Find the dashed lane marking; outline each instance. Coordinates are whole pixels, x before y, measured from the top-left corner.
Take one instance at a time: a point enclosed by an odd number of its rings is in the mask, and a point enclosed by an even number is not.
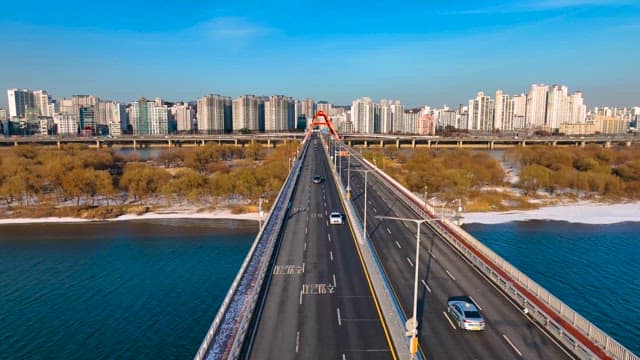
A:
[[[296,338],[296,353],[300,352],[299,351],[299,335],[300,335],[299,331],[297,331]]]
[[[524,356],[523,355],[518,349],[510,340],[507,336],[503,334],[502,336],[520,357]]]
[[[470,299],[474,302],[476,306],[479,310],[483,310],[479,305],[475,299],[473,297],[469,296]]]
[[[386,231],[389,232],[387,233],[391,235],[391,232],[389,228],[387,226]]]
[[[443,314],[444,316],[447,320],[451,326],[455,331],[456,327],[449,317],[446,312],[443,311]]]
[[[341,309],[337,308],[337,313],[338,325],[341,326],[341,319],[340,310]]]
[[[333,286],[336,287],[337,287],[336,279],[335,274],[332,275],[333,281]]]
[[[331,242],[331,237],[329,233],[328,236],[328,241]]]
[[[398,247],[398,248],[402,248],[402,246],[398,243],[400,242],[396,241],[395,242]]]
[[[431,293],[431,289],[430,288],[426,283],[424,280],[421,280],[422,283],[427,290],[427,291]]]
[[[330,253],[330,259],[333,263],[333,254],[331,250]]]
[[[411,260],[407,257],[408,258],[406,258],[409,263],[411,266],[412,268],[413,266],[413,264]]]
[[[447,270],[445,270],[449,277],[455,281],[457,279]]]

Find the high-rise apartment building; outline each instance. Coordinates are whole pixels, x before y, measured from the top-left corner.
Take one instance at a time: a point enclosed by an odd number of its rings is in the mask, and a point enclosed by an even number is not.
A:
[[[469,100],[469,111],[468,130],[477,131],[492,131],[494,128],[493,124],[494,106],[494,102],[491,98],[480,91],[477,94],[476,98]]]
[[[582,97],[582,94],[579,90],[569,96],[569,117],[568,122],[572,124],[577,124],[584,123],[586,119],[586,106]]]
[[[7,119],[7,113],[5,109],[1,108],[0,109],[0,121]]]
[[[393,113],[391,107],[392,102],[390,100],[382,99],[379,106],[379,133],[386,134],[393,132]]]
[[[168,132],[168,109],[166,105],[162,105],[158,106],[155,101],[147,101],[144,97],[139,100],[131,103],[130,114],[130,121],[133,128],[133,133],[137,135],[166,135]]]
[[[421,114],[421,109],[407,109],[403,116],[403,125],[404,133],[413,134],[417,134],[417,125],[419,118]]]
[[[494,121],[493,128],[498,129],[502,131],[509,131],[513,130],[513,104],[509,95],[503,94],[502,90],[496,90],[495,100]]]
[[[52,102],[51,96],[44,90],[37,90],[33,92],[34,102],[35,108],[38,109],[39,116],[52,117],[55,112],[54,104]]]
[[[351,121],[353,122],[354,130],[359,133],[366,134],[372,134],[375,132],[375,128],[376,106],[370,98],[366,97],[361,99],[357,99],[352,102],[351,113]]]
[[[510,101],[513,114],[512,117],[512,129],[524,129],[526,126],[526,117],[527,97],[524,93],[519,95],[512,96]]]
[[[36,107],[35,100],[33,92],[27,89],[8,89],[7,92],[9,112],[9,117],[12,118],[16,117],[20,118],[24,118],[28,109],[32,109]]]
[[[326,101],[319,101],[316,106],[317,111],[324,111],[327,115],[331,116],[333,114],[332,111],[332,104]]]
[[[190,133],[193,129],[193,125],[192,121],[193,117],[193,110],[191,106],[187,103],[178,103],[171,107],[171,112],[176,120],[177,131],[181,133]]]
[[[127,119],[126,109],[124,105],[114,101],[101,101],[97,103],[96,123],[100,126],[107,126],[109,135],[114,136],[118,136],[122,134],[122,129],[126,129]]]
[[[293,108],[293,99],[280,95],[272,95],[265,103],[265,131],[269,132],[280,131],[286,131],[289,129],[294,127],[293,121],[294,117]]]
[[[546,128],[551,130],[558,129],[560,124],[565,123],[569,121],[569,101],[568,90],[566,86],[554,85],[549,90],[547,94],[547,104],[545,126]]]
[[[265,102],[263,98],[252,95],[244,95],[233,100],[232,105],[232,128],[234,132],[246,130],[253,131],[259,131],[261,120],[264,125],[264,104]]]
[[[546,115],[548,86],[541,84],[532,84],[529,92],[527,95],[525,126],[527,128],[533,128],[542,127],[545,125]]]
[[[206,134],[228,132],[232,132],[232,110],[232,102],[231,98],[215,94],[209,94],[198,99],[197,106],[197,120],[198,132]]]
[[[396,133],[399,132],[403,132],[404,122],[404,105],[401,104],[399,100],[390,105],[392,116],[392,132]]]

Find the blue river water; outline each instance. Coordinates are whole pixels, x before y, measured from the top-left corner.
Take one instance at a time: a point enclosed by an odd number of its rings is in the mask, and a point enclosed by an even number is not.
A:
[[[0,225],[0,359],[46,358],[51,359],[137,359],[142,358],[163,359],[192,358],[204,336],[257,231],[256,223],[224,220],[194,220],[183,219],[104,223]],[[625,223],[609,225],[589,225],[550,221],[531,221],[492,225],[468,224],[464,228],[634,352],[640,353],[640,322],[636,321],[640,302],[640,223]]]
[[[482,242],[593,323],[613,337],[636,354],[640,354],[640,316],[637,311],[640,307],[640,223],[622,223],[606,225],[579,224],[556,221],[528,221],[489,225],[479,224],[467,224],[462,227]]]
[[[0,225],[0,359],[188,359],[194,356],[257,232],[257,223],[223,220],[183,220],[130,221],[113,223]]]

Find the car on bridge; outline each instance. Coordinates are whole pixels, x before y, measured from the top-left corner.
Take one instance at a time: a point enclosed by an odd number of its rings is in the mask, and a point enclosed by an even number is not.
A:
[[[475,330],[477,331],[484,330],[485,326],[485,321],[477,306],[469,296],[457,296],[455,297],[450,297],[447,301],[447,307],[448,313],[452,315],[457,325],[464,330]]]
[[[315,175],[313,178],[313,182],[314,184],[318,184],[322,183],[323,179],[323,177],[319,175]]]
[[[341,225],[344,223],[343,216],[341,213],[337,212],[331,212],[329,216],[329,223],[333,225],[334,224]]]

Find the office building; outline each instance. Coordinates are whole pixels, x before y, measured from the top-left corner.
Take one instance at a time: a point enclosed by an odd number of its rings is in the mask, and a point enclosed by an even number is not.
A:
[[[75,114],[68,112],[61,112],[54,115],[54,122],[57,127],[57,134],[65,136],[77,136],[79,128],[79,124]]]
[[[7,91],[9,114],[9,118],[24,118],[26,114],[28,108],[36,108],[35,102],[35,98],[33,92],[27,89],[9,89]]]

